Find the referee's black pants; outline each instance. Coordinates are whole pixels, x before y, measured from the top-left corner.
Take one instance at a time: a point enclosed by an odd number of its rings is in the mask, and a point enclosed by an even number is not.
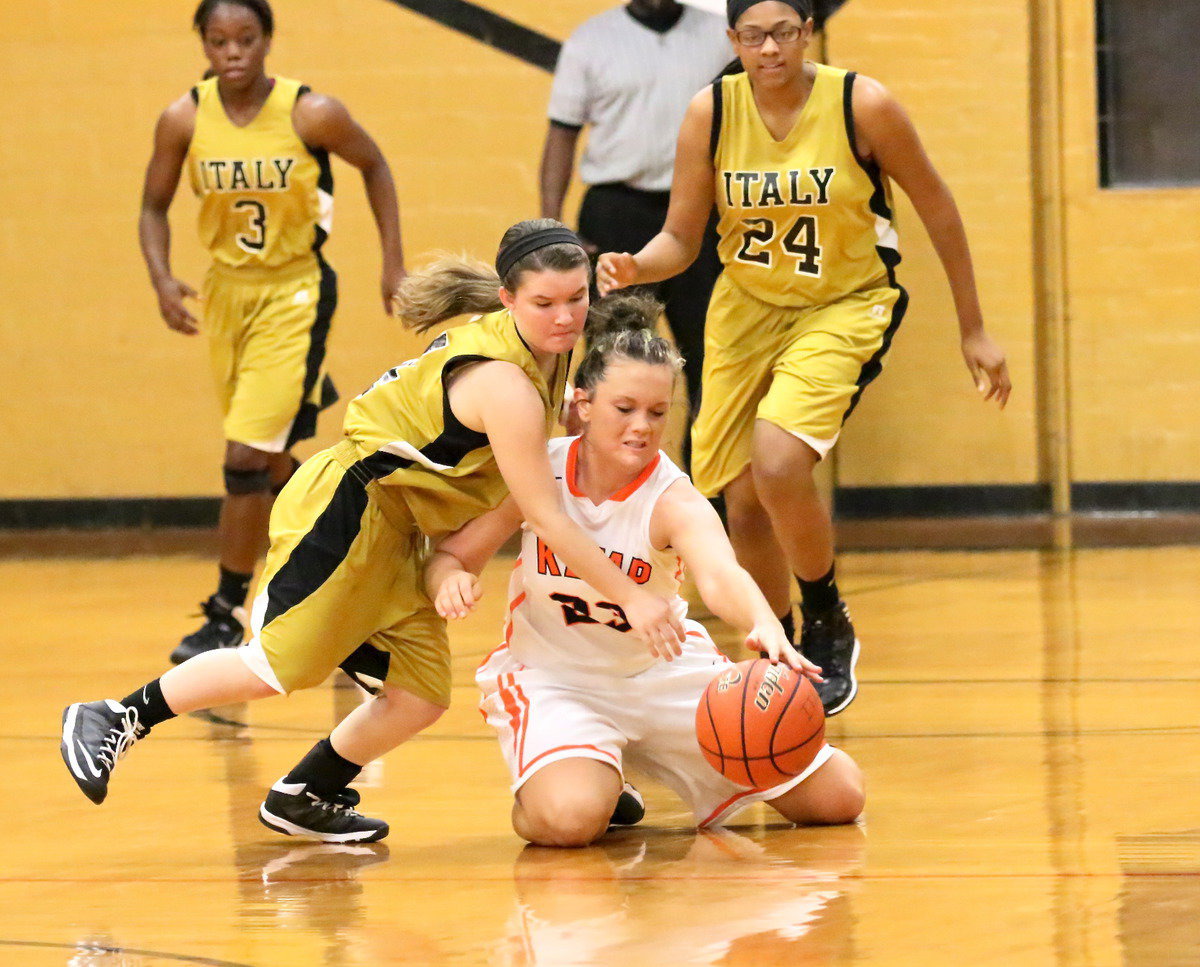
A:
[[[714,284],[721,268],[716,247],[715,220],[710,220],[700,252],[693,264],[678,276],[646,287],[664,304],[665,315],[674,340],[685,361],[684,371],[690,410],[687,433],[684,438],[684,462],[690,462],[690,424],[700,406],[705,317]],[[603,252],[637,252],[662,229],[668,208],[669,192],[647,192],[618,183],[593,185],[587,189],[579,212],[578,229],[580,236]]]

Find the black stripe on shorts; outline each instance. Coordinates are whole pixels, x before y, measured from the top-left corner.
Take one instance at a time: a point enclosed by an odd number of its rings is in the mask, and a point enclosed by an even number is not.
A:
[[[285,563],[267,584],[267,606],[263,621],[264,627],[277,617],[299,604],[325,583],[345,558],[361,529],[361,522],[368,500],[364,482],[354,473],[348,472],[342,478],[330,500],[309,531],[298,543]]]
[[[899,297],[892,311],[892,318],[884,333],[881,345],[863,366],[856,382],[857,388],[843,417],[843,423],[847,420],[858,404],[865,389],[882,371],[882,361],[889,349],[893,338],[907,310],[909,299],[907,290],[893,281],[893,286],[899,290]]]
[[[311,438],[316,432],[319,411],[335,403],[339,396],[330,379],[326,377],[318,403],[311,402],[311,397],[325,357],[327,340],[337,302],[337,274],[318,254],[320,273],[319,294],[315,319],[310,331],[309,346],[306,358],[304,380],[300,406],[285,445],[289,448],[299,441]]]

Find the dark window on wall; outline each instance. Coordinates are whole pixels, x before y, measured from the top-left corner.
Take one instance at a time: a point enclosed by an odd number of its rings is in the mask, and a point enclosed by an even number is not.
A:
[[[1097,30],[1097,64],[1101,186],[1109,187],[1200,185],[1200,0],[1096,0]]]

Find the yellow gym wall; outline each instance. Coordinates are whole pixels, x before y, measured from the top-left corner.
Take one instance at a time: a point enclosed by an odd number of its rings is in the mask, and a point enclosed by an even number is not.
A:
[[[161,323],[136,245],[136,210],[155,117],[199,76],[205,64],[190,24],[193,0],[102,5],[62,0],[53,4],[0,6],[1,168],[7,202],[0,216],[0,367],[6,393],[0,419],[0,498],[215,495],[222,443],[203,342],[173,334]],[[1033,176],[1030,143],[1030,5],[1024,0],[850,0],[829,25],[828,60],[879,78],[907,105],[935,162],[956,194],[973,244],[987,324],[1008,350],[1016,391],[1005,414],[979,403],[959,356],[949,291],[913,209],[901,199],[902,279],[914,298],[883,375],[865,396],[839,447],[838,478],[846,485],[1027,484],[1039,479],[1034,380]],[[488,259],[504,227],[537,211],[536,175],[550,75],[383,0],[275,0],[278,27],[269,67],[340,98],[380,143],[397,179],[409,265],[434,249],[466,250]],[[1200,478],[1196,427],[1182,403],[1192,392],[1200,345],[1179,329],[1200,288],[1175,225],[1196,223],[1197,192],[1101,192],[1096,188],[1094,69],[1090,0],[1066,0],[1063,31],[1073,463],[1078,480]],[[331,368],[344,402],[323,417],[317,445],[336,439],[345,400],[421,344],[383,316],[378,291],[378,245],[357,172],[336,161],[337,213],[327,255],[341,277],[341,300],[330,344]],[[483,5],[557,39],[609,3],[601,0],[513,1]],[[175,271],[197,287],[206,261],[195,239],[194,204],[184,185],[172,212]],[[1161,373],[1171,374],[1164,388],[1146,393]]]
[[[1200,478],[1200,427],[1196,402],[1200,395],[1200,241],[1194,226],[1200,223],[1200,188],[1099,189],[1093,3],[1064,2],[1060,40],[1063,57],[1063,164],[1066,222],[1065,259],[1070,376],[1071,472],[1076,481],[1194,481]]]
[[[903,261],[896,273],[911,295],[910,309],[897,334],[882,374],[868,389],[846,428],[838,452],[838,481],[844,485],[887,485],[1029,483],[1037,479],[1035,396],[1033,382],[1033,295],[1027,0],[920,0],[852,0],[831,19],[826,32],[827,60],[881,81],[910,113],[929,155],[956,197],[971,243],[986,326],[1007,352],[1015,391],[1005,411],[981,402],[960,354],[957,324],[949,288],[931,244],[911,204],[897,188],[895,195]]]
[[[181,337],[162,324],[138,249],[136,226],[142,178],[158,113],[195,83],[206,65],[191,25],[194,1],[102,4],[62,0],[51,5],[0,5],[0,72],[6,96],[0,100],[0,173],[7,200],[0,217],[0,363],[5,399],[0,418],[0,498],[212,495],[219,491],[222,442],[203,338]],[[536,212],[536,175],[551,75],[382,0],[275,0],[277,31],[268,67],[342,99],[380,145],[396,176],[409,265],[434,249],[471,252],[489,260],[505,227]],[[319,438],[301,452],[337,439],[345,401],[422,344],[383,315],[378,284],[379,248],[358,172],[335,159],[336,203],[334,230],[324,252],[340,276],[341,296],[329,349],[330,368],[344,399],[321,419]],[[195,238],[195,208],[185,177],[171,214],[176,275],[198,288],[207,261]],[[599,5],[569,0],[540,4],[506,3],[504,13],[560,39]]]

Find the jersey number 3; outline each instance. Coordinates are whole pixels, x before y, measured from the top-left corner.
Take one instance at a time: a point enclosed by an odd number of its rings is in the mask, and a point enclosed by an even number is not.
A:
[[[816,217],[811,215],[799,215],[783,236],[780,243],[784,251],[796,260],[795,271],[800,274],[817,277],[821,274],[821,249],[818,243],[818,223]],[[772,267],[772,252],[766,248],[776,236],[777,226],[773,219],[760,217],[742,219],[742,223],[747,227],[743,234],[742,244],[736,256],[737,260],[744,263],[761,265],[767,268]]]
[[[267,214],[264,205],[258,201],[249,199],[240,199],[233,205],[236,210],[246,211],[249,217],[248,232],[236,234],[235,240],[242,249],[255,254],[262,252],[265,247],[266,237],[266,220]]]

